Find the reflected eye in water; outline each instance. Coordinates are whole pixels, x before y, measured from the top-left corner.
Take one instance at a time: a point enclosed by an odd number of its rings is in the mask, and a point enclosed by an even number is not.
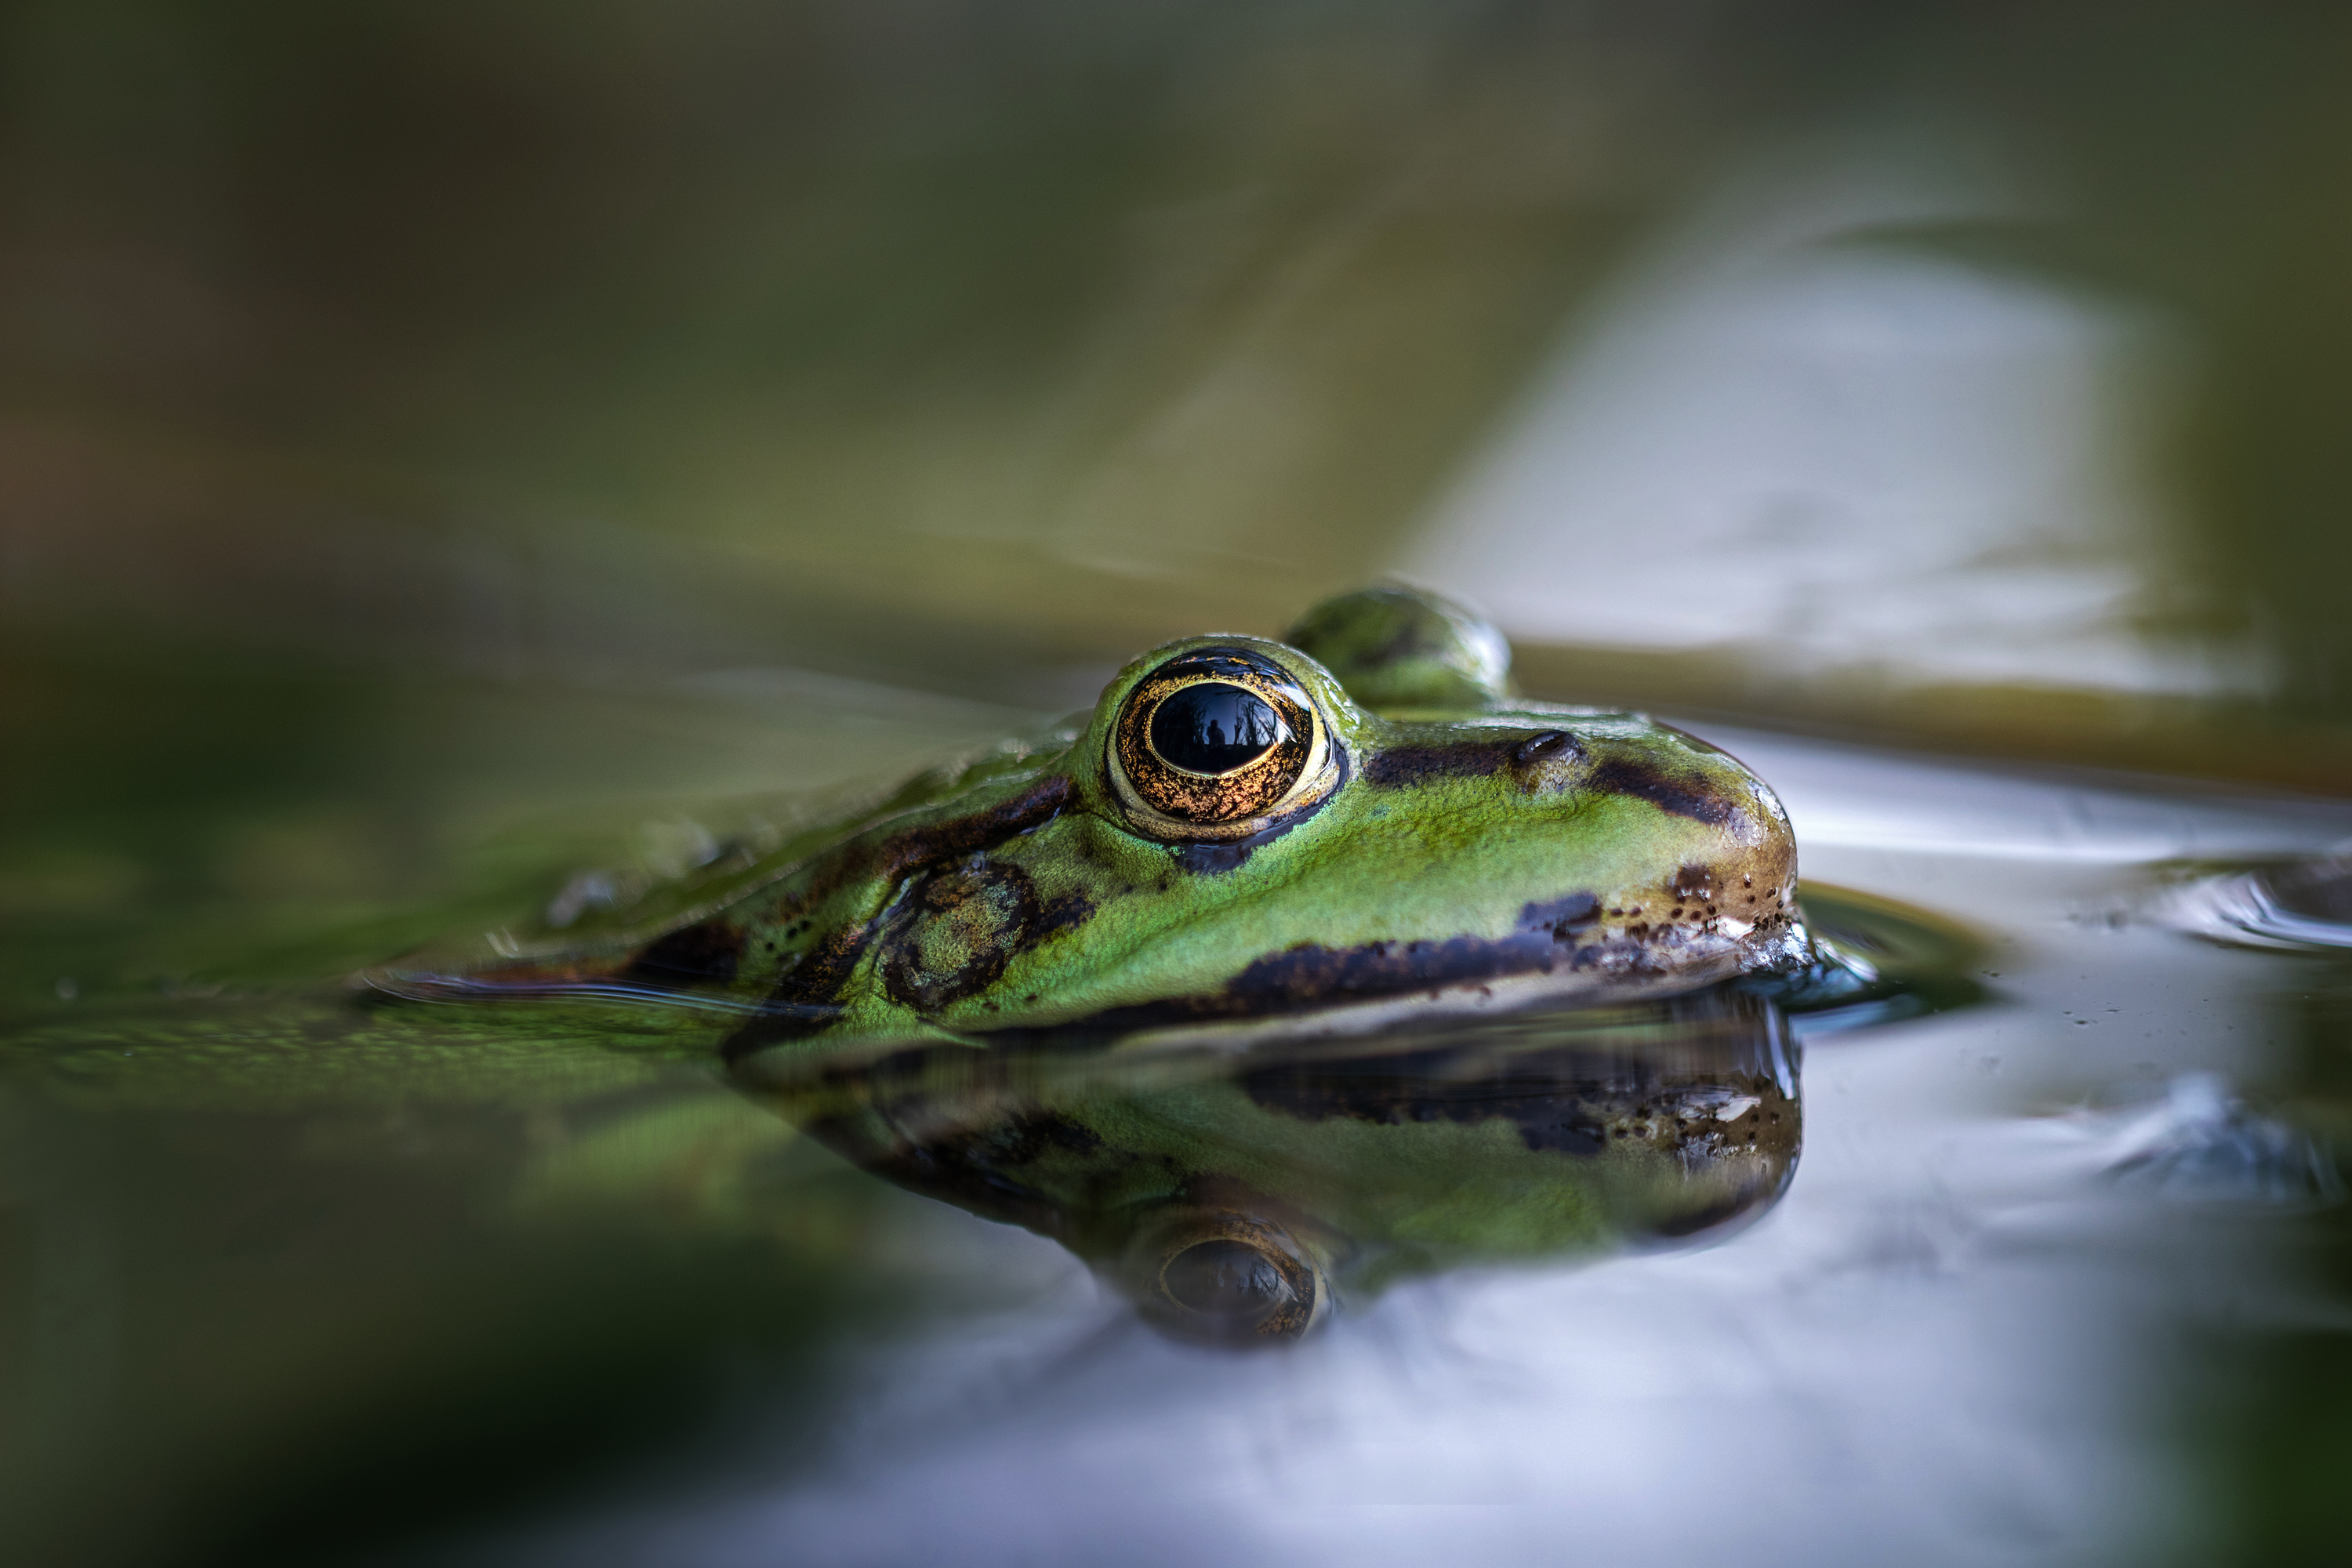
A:
[[[1202,1345],[1254,1349],[1296,1343],[1349,1304],[1367,1304],[1396,1281],[1469,1266],[1559,1263],[1727,1235],[1772,1208],[1795,1172],[1803,1126],[1797,1043],[1772,997],[1736,984],[1616,1006],[1407,1022],[1370,1035],[1237,1037],[1215,1025],[1108,1048],[1089,1037],[912,1047],[857,1063],[781,1049],[739,1059],[734,1080],[849,1161],[908,1190],[1055,1238],[1098,1272],[1160,1332]]]
[[[1285,1230],[1237,1211],[1181,1208],[1166,1213],[1138,1237],[1129,1267],[1144,1277],[1144,1288],[1135,1292],[1141,1310],[1155,1324],[1183,1338],[1223,1344],[1286,1343],[1305,1335],[1328,1309],[1328,1289],[1318,1266]]]
[[[1241,1243],[1221,1239],[1194,1244],[1170,1260],[1160,1272],[1160,1287],[1169,1299],[1186,1310],[1223,1317],[1262,1314],[1285,1300],[1290,1293],[1278,1270],[1264,1254]]]
[[[1209,648],[1177,656],[1149,674],[1124,700],[1115,723],[1107,759],[1115,791],[1134,825],[1159,838],[1237,838],[1265,826],[1268,818],[1311,805],[1328,795],[1337,777],[1332,748],[1321,713],[1295,678],[1273,659],[1244,648]]]

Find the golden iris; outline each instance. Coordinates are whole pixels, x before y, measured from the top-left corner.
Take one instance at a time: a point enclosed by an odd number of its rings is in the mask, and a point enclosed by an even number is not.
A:
[[[1243,648],[1206,648],[1178,656],[1150,673],[1129,695],[1113,727],[1112,769],[1134,804],[1179,836],[1217,837],[1215,828],[1244,824],[1286,805],[1328,750],[1319,714],[1294,677],[1271,658]],[[1187,835],[1183,828],[1213,830]]]

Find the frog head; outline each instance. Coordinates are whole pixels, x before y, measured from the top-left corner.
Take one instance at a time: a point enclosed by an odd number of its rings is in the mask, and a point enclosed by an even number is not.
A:
[[[1717,748],[1641,715],[1532,701],[1511,695],[1501,637],[1459,606],[1405,589],[1378,589],[1318,606],[1285,642],[1234,635],[1187,637],[1140,655],[1111,679],[1094,710],[1054,733],[936,770],[845,821],[813,829],[719,878],[671,891],[666,906],[468,963],[409,962],[371,975],[380,988],[424,998],[565,996],[660,1006],[736,1060],[762,1051],[873,1052],[926,1040],[986,1047],[1129,1043],[1171,1030],[1220,1029],[1233,1036],[1360,1032],[1428,1011],[1489,1016],[1543,1002],[1624,1003],[1807,958],[1793,901],[1797,858],[1785,814],[1764,784]]]
[[[1145,652],[1113,677],[1094,709],[1049,735],[939,768],[837,824],[821,825],[722,876],[670,890],[667,906],[473,963],[406,963],[370,976],[383,989],[422,998],[569,998],[617,1004],[716,1047],[739,1084],[856,1162],[908,1186],[1055,1237],[1116,1280],[1152,1319],[1195,1336],[1270,1342],[1304,1333],[1339,1295],[1458,1263],[1559,1255],[1717,1226],[1777,1194],[1795,1156],[1795,1079],[1770,1004],[1718,981],[1803,966],[1813,955],[1794,908],[1796,855],[1785,814],[1763,782],[1716,747],[1639,714],[1531,701],[1509,690],[1507,647],[1489,625],[1435,596],[1391,587],[1320,605],[1282,641],[1234,634],[1188,637]]]
[[[914,1022],[999,1044],[1077,1031],[1107,1041],[1149,1029],[1259,1020],[1274,1028],[1364,1026],[1404,1010],[1490,1011],[1567,996],[1624,1001],[1786,962],[1803,943],[1793,923],[1794,848],[1781,807],[1760,781],[1717,748],[1638,715],[1531,702],[1510,696],[1492,628],[1430,597],[1383,589],[1318,607],[1289,643],[1237,636],[1187,637],[1132,660],[1053,761],[908,827],[878,835],[848,910],[819,918],[835,934],[811,984],[785,984],[796,1003],[841,1008],[827,1023],[879,1037]],[[749,1026],[738,1049],[803,1037],[796,1021]]]

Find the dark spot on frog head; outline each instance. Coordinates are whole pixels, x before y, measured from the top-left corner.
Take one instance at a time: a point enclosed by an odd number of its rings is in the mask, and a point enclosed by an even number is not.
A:
[[[665,988],[728,984],[734,979],[746,939],[742,930],[720,919],[711,919],[669,931],[651,942],[632,960],[618,978],[627,983]]]
[[[1227,984],[1217,1010],[1229,1016],[1251,1016],[1293,1007],[1393,995],[1422,989],[1523,973],[1549,973],[1576,957],[1560,950],[1568,929],[1580,921],[1583,894],[1559,901],[1569,907],[1549,924],[1494,940],[1465,935],[1439,941],[1379,941],[1338,950],[1307,942],[1255,960]]]
[[[1523,908],[1517,922],[1521,931],[1549,933],[1556,942],[1570,942],[1573,930],[1591,923],[1600,917],[1598,896],[1589,891],[1570,894],[1553,900],[1529,903]]]
[[[1516,740],[1504,739],[1393,746],[1370,757],[1364,771],[1368,782],[1381,788],[1409,787],[1450,778],[1484,777],[1507,772],[1526,788],[1534,789],[1548,779],[1559,782],[1562,767],[1577,763],[1585,753],[1581,743],[1569,731],[1550,730]]]
[[[1675,898],[1685,900],[1701,900],[1714,899],[1717,889],[1717,879],[1713,868],[1701,864],[1685,864],[1669,878],[1667,886]]]
[[[1245,864],[1257,848],[1282,837],[1305,822],[1308,813],[1264,829],[1243,838],[1223,842],[1194,842],[1171,846],[1171,859],[1186,872],[1214,874],[1230,872]],[[1166,884],[1163,879],[1158,890],[1166,891]]]
[[[1665,812],[1712,826],[1736,826],[1746,815],[1741,805],[1708,780],[1695,773],[1675,774],[1644,759],[1620,756],[1609,758],[1593,770],[1588,782],[1591,789],[1642,798]]]
[[[1488,776],[1508,765],[1510,748],[1492,742],[1460,742],[1445,744],[1393,746],[1372,755],[1365,763],[1365,777],[1371,785],[1384,788],[1405,787],[1452,777]]]
[[[1097,906],[1083,893],[1072,891],[1044,903],[1038,919],[1021,947],[1022,952],[1034,947],[1049,936],[1080,927],[1096,913]]]
[[[803,908],[819,907],[843,886],[866,878],[893,882],[930,867],[930,876],[985,873],[985,853],[994,846],[1045,826],[1076,798],[1076,785],[1067,775],[1053,773],[996,805],[895,833],[856,853],[844,855],[798,896]],[[911,920],[909,901],[903,900],[881,918],[845,924],[824,934],[804,952],[790,955],[763,1009],[724,1044],[721,1054],[732,1062],[775,1044],[809,1037],[839,1018],[842,997],[870,943],[896,916]],[[919,965],[903,972],[916,986],[929,984]],[[982,858],[958,871],[939,870],[955,859]],[[975,990],[993,982],[990,974],[979,980]],[[804,931],[806,919],[794,922]]]

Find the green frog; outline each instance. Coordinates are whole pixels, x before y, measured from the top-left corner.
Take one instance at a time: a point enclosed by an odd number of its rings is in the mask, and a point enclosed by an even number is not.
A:
[[[558,997],[646,1010],[713,1043],[737,1087],[852,1160],[905,1186],[1055,1237],[1096,1267],[1166,1330],[1221,1342],[1285,1343],[1389,1279],[1470,1262],[1551,1257],[1714,1230],[1769,1207],[1794,1169],[1800,1124],[1794,1061],[1773,980],[1822,971],[1795,901],[1796,852],[1786,815],[1766,784],[1717,748],[1640,715],[1529,700],[1513,693],[1504,638],[1463,607],[1412,589],[1378,588],[1325,602],[1278,640],[1208,635],[1156,647],[1117,674],[1093,710],[1048,734],[934,770],[864,810],[668,889],[666,918],[637,914],[471,964],[398,964],[369,977],[383,991],[429,999]]]
[[[813,828],[752,862],[671,891],[667,920],[559,937],[474,964],[396,964],[368,976],[381,990],[422,998],[553,996],[660,1003],[708,1021],[728,1061],[773,1050],[830,1054],[927,1041],[998,1047],[1043,1039],[1134,1046],[1170,1032],[1215,1028],[1233,1039],[1368,1032],[1423,1013],[1499,1014],[1532,1005],[1657,997],[1744,973],[1801,968],[1812,954],[1795,901],[1797,855],[1786,814],[1764,783],[1719,749],[1641,715],[1528,700],[1510,689],[1507,647],[1496,629],[1454,604],[1405,588],[1376,588],[1319,605],[1280,642],[1243,636],[1192,637],[1143,654],[1113,678],[1094,709],[1050,733],[928,773],[848,822]]]

